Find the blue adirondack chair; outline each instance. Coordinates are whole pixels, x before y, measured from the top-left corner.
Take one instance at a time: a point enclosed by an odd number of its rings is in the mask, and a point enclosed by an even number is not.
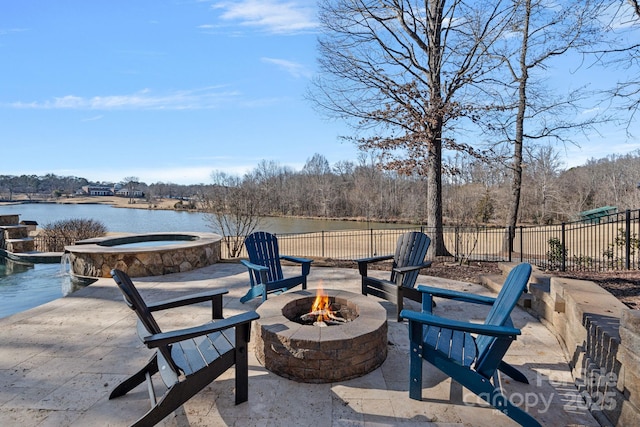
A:
[[[527,383],[526,377],[516,369],[502,360],[510,345],[522,331],[513,326],[510,315],[527,284],[531,273],[531,265],[524,263],[514,268],[509,274],[496,299],[477,295],[419,285],[418,290],[423,293],[422,312],[403,310],[400,315],[409,322],[410,356],[410,374],[409,397],[416,400],[422,400],[422,359],[426,360],[456,381],[523,426],[541,426],[534,418],[522,409],[512,404],[502,392],[497,380],[498,370],[502,371],[516,380]],[[472,303],[491,304],[491,308],[483,324],[473,323],[449,319],[431,314],[431,298],[434,296]]]
[[[276,236],[266,232],[254,232],[245,238],[245,246],[249,256],[249,260],[240,260],[248,269],[250,280],[250,290],[239,300],[243,303],[262,295],[262,302],[266,301],[268,293],[280,293],[302,284],[302,289],[306,289],[308,276],[312,260],[292,256],[280,255]],[[301,275],[285,278],[281,266],[281,260],[287,260],[301,265]]]
[[[422,232],[409,232],[401,234],[398,238],[395,253],[386,255],[360,259],[356,260],[361,277],[362,295],[370,294],[391,302],[397,306],[397,320],[401,322],[400,313],[403,308],[403,299],[407,298],[417,302],[421,301],[423,295],[414,288],[420,269],[429,267],[432,262],[424,260],[430,244],[430,238]],[[368,265],[373,263],[393,259],[390,279],[386,280],[368,276]]]

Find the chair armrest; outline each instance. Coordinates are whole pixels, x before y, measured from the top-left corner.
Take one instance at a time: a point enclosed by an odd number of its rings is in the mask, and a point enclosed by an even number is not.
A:
[[[249,262],[251,261],[244,260],[239,261],[245,266],[251,270],[254,270],[258,272],[262,271],[266,271],[265,272],[269,270],[267,267],[260,265]]]
[[[383,255],[385,256],[380,256],[358,259],[354,260],[358,263],[359,272],[361,276],[367,276],[368,264],[382,261],[387,260],[393,259],[394,255]]]
[[[521,331],[515,327],[490,325],[467,322],[444,318],[427,313],[411,311],[411,310],[401,310],[400,317],[408,320],[411,322],[417,322],[421,324],[431,326],[488,336],[500,337],[504,337],[520,335]]]
[[[281,258],[281,259],[297,263],[303,264],[307,263],[310,264],[313,260],[305,258],[295,257],[293,256],[283,255],[279,257]]]
[[[309,274],[312,261],[311,259],[289,256],[285,255],[281,255],[280,258],[281,259],[292,262],[301,264],[302,271],[301,275],[306,276]]]
[[[193,294],[153,303],[147,305],[150,311],[155,311],[178,307],[188,305],[190,305],[202,302],[211,301],[217,298],[221,299],[223,295],[229,292],[227,289],[217,289],[199,293]]]
[[[358,264],[363,263],[372,263],[386,260],[393,259],[394,255],[381,255],[383,256],[378,256],[366,258],[358,259],[355,260]]]
[[[228,329],[248,323],[261,317],[254,311],[250,311],[227,318],[199,326],[168,332],[151,335],[143,338],[144,343],[150,348],[165,346],[173,343],[206,335],[211,333]]]
[[[392,270],[396,272],[402,274],[416,270],[417,270],[430,267],[432,263],[433,262],[429,261],[418,265],[401,267],[397,267]]]
[[[423,293],[438,297],[455,300],[486,305],[491,305],[495,302],[495,298],[464,292],[457,291],[422,285],[418,285],[417,290]]]

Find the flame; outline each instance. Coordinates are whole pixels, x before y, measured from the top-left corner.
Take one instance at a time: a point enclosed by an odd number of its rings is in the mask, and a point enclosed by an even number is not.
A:
[[[328,295],[324,294],[321,284],[316,293],[316,297],[312,305],[311,310],[312,313],[317,313],[318,315],[316,322],[319,323],[324,322],[329,319],[330,307],[330,303]]]

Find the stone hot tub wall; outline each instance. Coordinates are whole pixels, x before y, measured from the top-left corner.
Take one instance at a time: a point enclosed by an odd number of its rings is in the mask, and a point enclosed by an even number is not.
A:
[[[111,277],[110,273],[111,269],[116,268],[125,272],[132,277],[154,276],[187,271],[208,266],[219,261],[221,257],[221,236],[213,233],[150,233],[114,238],[108,238],[90,239],[79,242],[75,245],[65,247],[65,251],[68,255],[72,274],[78,277]],[[118,240],[119,244],[167,240],[182,240],[176,243],[133,248],[121,247],[117,245],[109,246],[109,241]]]

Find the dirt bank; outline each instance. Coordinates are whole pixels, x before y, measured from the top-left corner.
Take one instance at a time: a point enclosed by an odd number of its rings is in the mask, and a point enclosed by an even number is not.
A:
[[[12,201],[1,201],[0,205],[5,205],[25,203],[46,203],[69,204],[103,204],[123,208],[152,209],[158,209],[173,210],[179,201],[174,199],[156,199],[151,202],[141,199],[135,199],[131,200],[125,197],[107,196],[89,196],[67,197],[40,199],[31,200],[23,195],[13,196]]]

